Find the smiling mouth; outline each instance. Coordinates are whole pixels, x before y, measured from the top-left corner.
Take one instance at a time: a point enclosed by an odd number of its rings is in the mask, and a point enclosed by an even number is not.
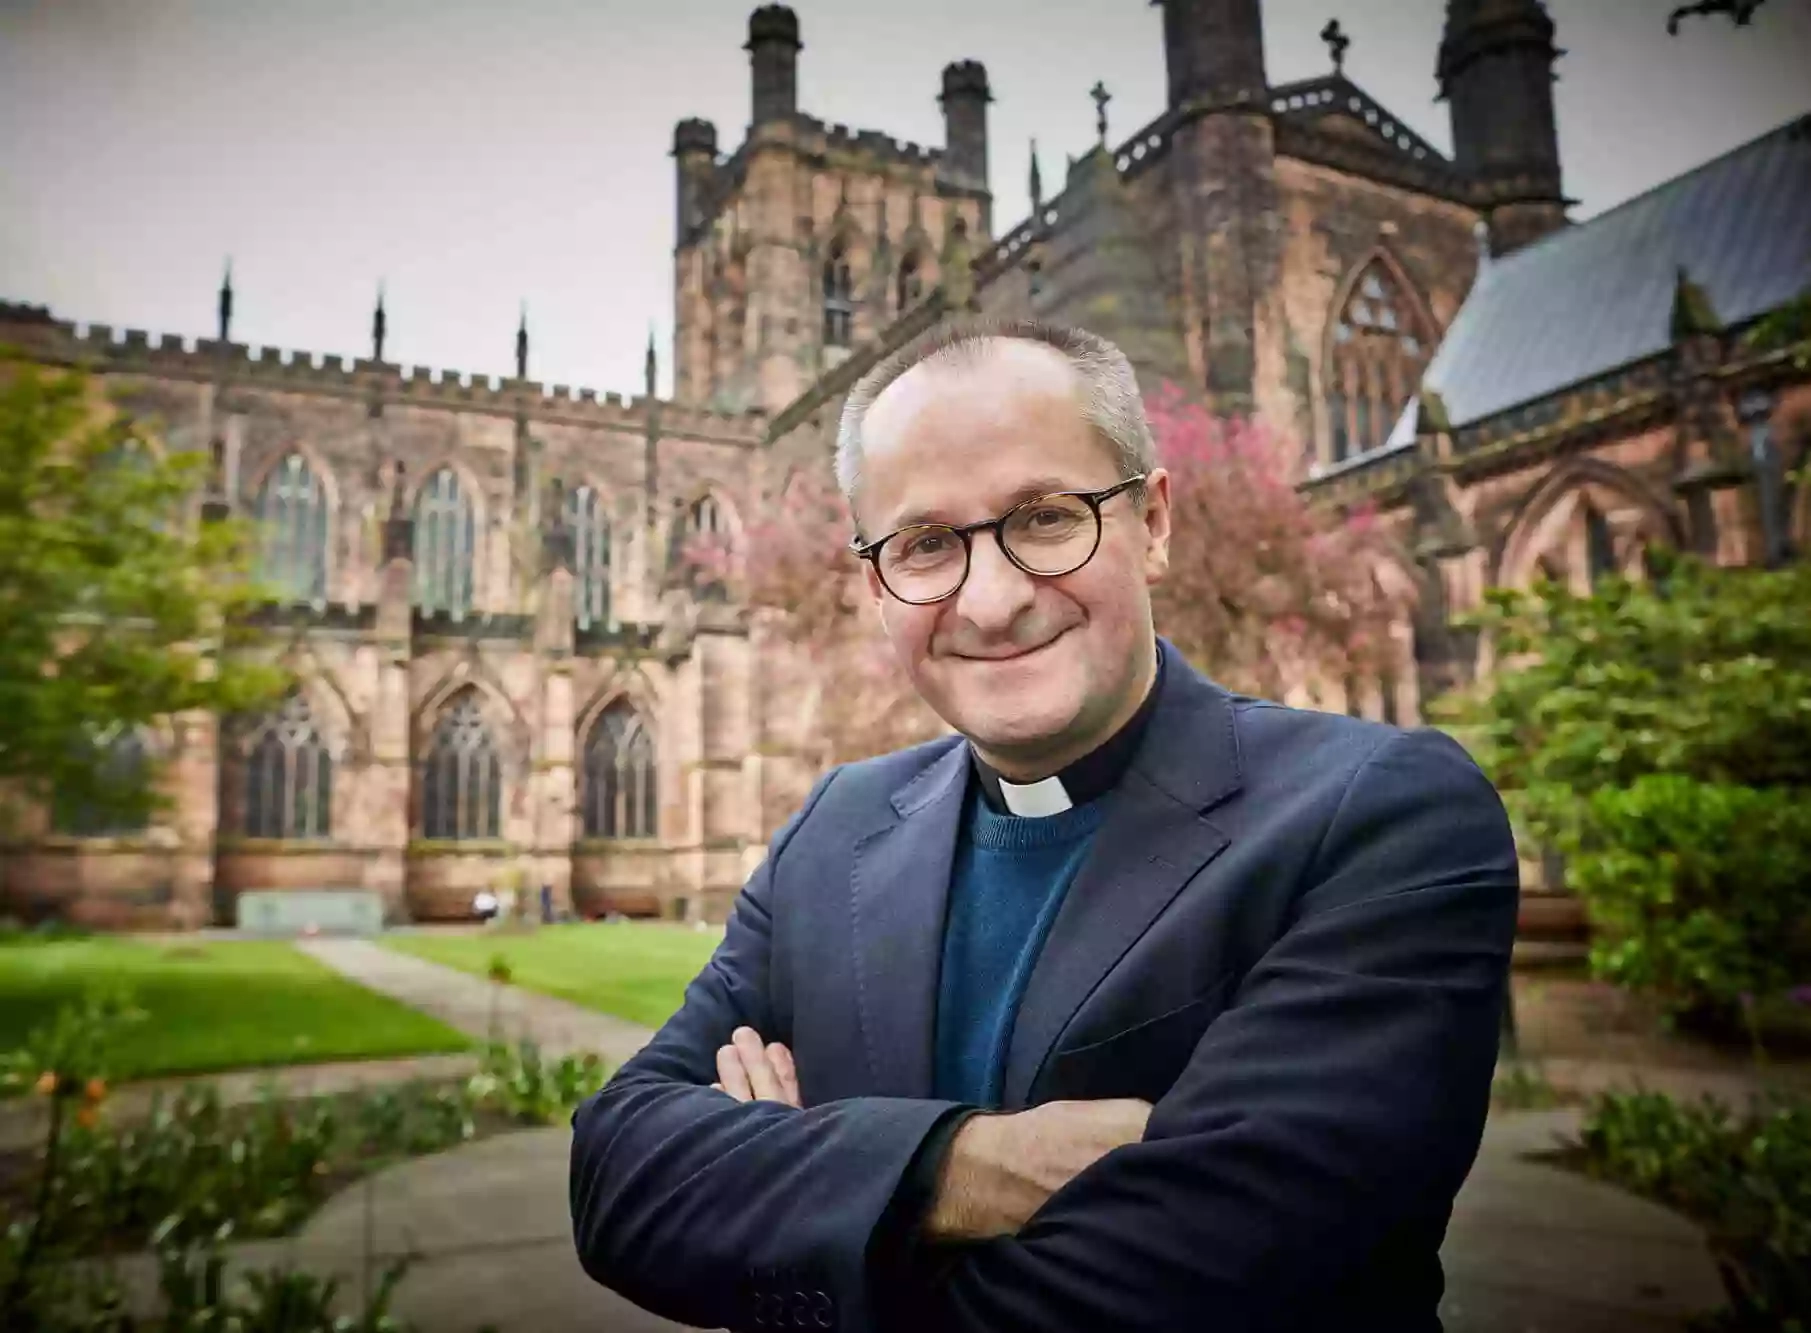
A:
[[[994,664],[1018,662],[1042,652],[1062,639],[1069,631],[1066,628],[1053,637],[1034,647],[1007,655],[989,656],[961,655],[964,661],[986,664]]]

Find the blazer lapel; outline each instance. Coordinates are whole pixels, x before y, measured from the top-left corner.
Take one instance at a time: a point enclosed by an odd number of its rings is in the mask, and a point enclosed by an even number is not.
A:
[[[1007,1107],[1022,1106],[1061,1033],[1094,990],[1190,879],[1228,844],[1228,837],[1201,815],[1239,789],[1241,777],[1231,703],[1225,692],[1195,672],[1169,644],[1159,641],[1166,660],[1161,697],[1129,772],[1105,799],[1104,818],[1089,855],[1066,895],[1022,996],[1009,1049],[1002,1096]]]
[[[852,936],[855,950],[856,1001],[875,1095],[925,1099],[932,1089],[935,1011],[949,883],[970,768],[968,745],[958,742],[892,797],[889,821],[857,842],[851,873]]]

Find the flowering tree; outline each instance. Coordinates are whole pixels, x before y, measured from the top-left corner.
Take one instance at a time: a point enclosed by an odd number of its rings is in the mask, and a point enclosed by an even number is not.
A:
[[[813,770],[898,749],[941,733],[945,726],[921,703],[884,642],[877,609],[864,586],[861,563],[847,547],[855,526],[827,468],[793,475],[780,495],[747,523],[739,553],[720,535],[695,538],[682,557],[708,579],[720,580],[754,611],[755,633],[770,668],[763,696],[783,746]]]
[[[1389,624],[1408,610],[1402,590],[1386,590],[1377,577],[1380,531],[1368,510],[1342,519],[1310,506],[1286,468],[1287,451],[1259,423],[1219,418],[1168,384],[1148,398],[1146,408],[1161,464],[1172,476],[1172,532],[1169,574],[1152,595],[1157,626],[1197,667],[1229,687],[1277,699],[1293,686],[1370,674],[1390,661]]]

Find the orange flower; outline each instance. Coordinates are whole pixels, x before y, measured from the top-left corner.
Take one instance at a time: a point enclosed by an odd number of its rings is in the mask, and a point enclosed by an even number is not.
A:
[[[84,1106],[76,1114],[76,1122],[84,1128],[92,1128],[97,1120],[97,1112],[93,1106]]]
[[[90,1103],[98,1103],[106,1096],[107,1086],[103,1079],[97,1077],[89,1080],[85,1088],[85,1096]]]
[[[57,1084],[57,1075],[51,1071],[44,1071],[34,1083],[34,1092],[40,1095],[49,1095],[55,1092]]]

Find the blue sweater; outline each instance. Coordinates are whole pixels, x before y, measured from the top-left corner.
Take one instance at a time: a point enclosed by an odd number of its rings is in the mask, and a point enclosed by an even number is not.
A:
[[[1099,803],[1083,804],[1054,815],[1027,818],[994,812],[971,788],[969,809],[952,868],[936,1012],[934,1088],[935,1097],[990,1108],[999,1106],[1005,1060],[1023,991],[1068,887],[1087,854],[1100,819]]]

